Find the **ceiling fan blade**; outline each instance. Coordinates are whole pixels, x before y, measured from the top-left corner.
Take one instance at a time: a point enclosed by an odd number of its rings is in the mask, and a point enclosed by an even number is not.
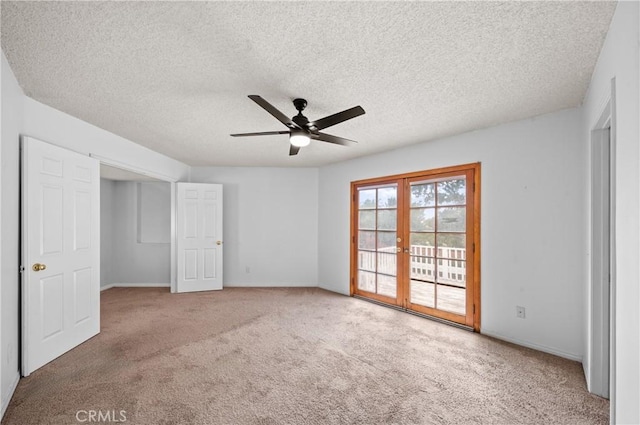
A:
[[[269,132],[260,132],[248,133],[230,134],[230,136],[235,137],[255,136],[276,135],[285,134],[289,134],[289,131],[271,131]]]
[[[300,149],[300,147],[292,145],[290,145],[290,150],[289,154],[290,156],[297,155]]]
[[[288,127],[294,129],[300,129],[300,127],[289,118],[268,102],[260,96],[256,95],[249,95],[248,97],[255,102],[264,109],[281,122]]]
[[[311,133],[310,136],[313,139],[317,140],[336,144],[340,145],[347,146],[352,143],[357,143],[356,141],[324,133],[319,132],[317,133]]]
[[[309,127],[316,130],[321,130],[340,123],[358,116],[365,114],[364,110],[361,106],[357,106],[341,112],[331,115],[309,123]]]

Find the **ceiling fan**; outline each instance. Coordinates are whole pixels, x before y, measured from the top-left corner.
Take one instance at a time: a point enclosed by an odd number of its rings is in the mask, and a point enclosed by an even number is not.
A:
[[[276,131],[249,133],[231,134],[233,137],[256,136],[289,134],[290,148],[289,155],[297,155],[301,147],[307,146],[311,139],[341,145],[346,145],[357,142],[343,138],[320,132],[322,130],[329,127],[364,114],[366,113],[363,108],[359,106],[354,107],[338,113],[325,117],[315,121],[310,121],[301,113],[307,105],[307,100],[298,98],[292,101],[298,113],[295,117],[289,118],[261,97],[257,95],[249,95],[248,97],[290,129],[286,131]]]

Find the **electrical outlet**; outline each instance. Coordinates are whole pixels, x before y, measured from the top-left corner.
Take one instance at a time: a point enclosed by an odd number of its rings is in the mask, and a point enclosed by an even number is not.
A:
[[[517,318],[525,319],[526,315],[525,314],[525,307],[520,306],[516,306],[516,314]]]

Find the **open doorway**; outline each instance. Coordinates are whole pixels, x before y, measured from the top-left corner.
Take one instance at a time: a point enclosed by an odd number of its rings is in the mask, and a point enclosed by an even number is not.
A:
[[[612,80],[612,95],[604,108],[598,121],[591,131],[591,175],[590,194],[591,200],[590,223],[590,278],[588,296],[588,325],[586,363],[589,367],[586,371],[588,390],[595,394],[612,400],[611,417],[613,423],[615,396],[614,398],[615,344],[615,289],[616,279],[615,256],[615,181],[614,177],[615,151],[615,80]]]
[[[114,287],[165,287],[170,291],[171,275],[171,209],[171,183],[159,180],[155,178],[104,164],[100,165],[100,212],[101,244],[100,248],[101,268],[100,279],[101,291]]]
[[[88,156],[23,135],[21,141],[21,313],[21,374],[26,376],[100,332],[100,287],[117,286],[175,286],[175,181],[143,170],[138,171],[92,155]],[[108,240],[103,263],[108,272],[101,277],[101,234]],[[121,249],[131,258],[117,263]],[[102,170],[104,181],[100,181],[100,163],[111,166]],[[133,245],[132,251],[117,245],[123,242]],[[100,190],[102,184],[105,196],[101,209]],[[150,254],[147,248],[153,245],[156,251]],[[104,220],[101,233],[100,214]],[[142,257],[136,249],[146,252]]]

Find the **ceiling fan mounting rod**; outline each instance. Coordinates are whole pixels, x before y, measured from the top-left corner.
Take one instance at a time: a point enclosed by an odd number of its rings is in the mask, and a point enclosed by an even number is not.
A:
[[[298,114],[296,116],[292,117],[292,121],[300,127],[305,133],[309,133],[308,125],[310,121],[301,112],[306,108],[307,104],[306,100],[301,98],[297,98],[293,100],[294,107],[298,110]]]

